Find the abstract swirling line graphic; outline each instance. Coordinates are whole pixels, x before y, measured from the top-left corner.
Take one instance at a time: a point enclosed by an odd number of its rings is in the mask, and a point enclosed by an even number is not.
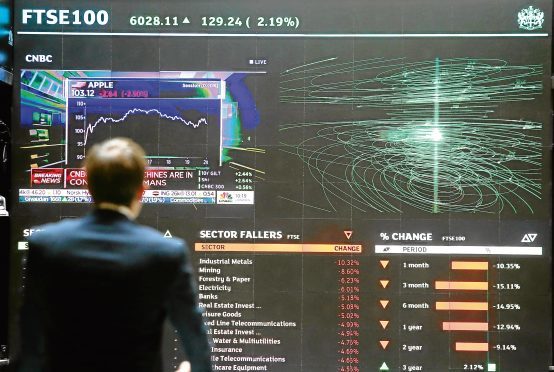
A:
[[[281,102],[324,105],[348,105],[344,117],[352,116],[352,110],[368,119],[326,120],[281,125],[283,150],[300,158],[306,165],[313,179],[321,186],[325,199],[335,211],[345,204],[362,211],[373,210],[380,212],[404,212],[407,206],[430,213],[455,212],[477,213],[499,213],[505,210],[534,212],[534,204],[541,199],[541,139],[542,123],[521,119],[498,118],[496,112],[501,105],[511,102],[534,100],[542,91],[542,67],[537,65],[515,66],[499,60],[455,59],[408,63],[401,59],[389,60],[378,59],[341,63],[332,58],[285,70],[281,75]]]

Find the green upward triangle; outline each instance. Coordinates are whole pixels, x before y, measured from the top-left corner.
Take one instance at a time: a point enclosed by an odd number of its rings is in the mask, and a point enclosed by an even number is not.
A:
[[[384,361],[380,368],[380,371],[389,371],[389,368],[385,362]]]

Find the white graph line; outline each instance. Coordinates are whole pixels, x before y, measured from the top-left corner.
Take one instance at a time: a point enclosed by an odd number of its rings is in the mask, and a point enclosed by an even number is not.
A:
[[[129,115],[139,113],[147,115],[154,113],[159,115],[160,118],[175,121],[179,121],[188,126],[191,126],[195,129],[199,127],[203,124],[208,125],[207,118],[201,118],[196,122],[187,120],[179,116],[171,116],[163,113],[156,109],[152,109],[146,110],[138,108],[134,108],[125,113],[120,119],[116,119],[109,117],[101,117],[93,124],[89,124],[87,125],[84,137],[84,144],[87,144],[89,134],[92,134],[97,125],[100,123],[106,124],[108,122],[115,123],[119,123],[125,121]]]

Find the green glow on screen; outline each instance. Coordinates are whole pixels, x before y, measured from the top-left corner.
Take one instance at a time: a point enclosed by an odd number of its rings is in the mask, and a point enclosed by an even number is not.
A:
[[[346,206],[363,211],[401,212],[408,206],[431,213],[454,212],[470,212],[499,213],[504,210],[534,212],[533,204],[541,199],[541,139],[542,123],[519,118],[505,118],[497,114],[499,106],[516,102],[533,101],[542,91],[542,65],[510,65],[503,60],[449,59],[407,63],[402,59],[392,60],[376,59],[342,63],[333,58],[292,68],[282,73],[281,102],[289,103],[328,105],[345,105],[347,109],[362,113],[367,119],[345,120],[325,120],[285,124],[281,126],[283,151],[293,154],[306,164],[312,178],[320,185],[325,199],[334,210]]]

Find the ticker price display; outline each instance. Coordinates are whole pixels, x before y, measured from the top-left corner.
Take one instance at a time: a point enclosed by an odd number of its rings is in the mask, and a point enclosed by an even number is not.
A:
[[[251,17],[229,16],[225,17],[221,16],[204,16],[200,18],[200,26],[203,28],[245,28],[249,30],[254,27],[263,28],[270,28],[297,29],[301,23],[298,17],[275,16],[265,17]],[[173,16],[143,15],[131,16],[128,23],[132,26],[144,27],[179,26],[183,24],[191,24],[189,17],[181,18],[177,16]]]
[[[371,1],[244,1],[237,3],[220,2],[138,1],[44,2],[39,9],[30,1],[16,2],[16,60],[13,186],[12,262],[21,262],[28,248],[26,242],[35,225],[84,214],[92,202],[82,164],[94,143],[118,136],[134,138],[147,152],[147,165],[141,222],[159,229],[166,238],[181,237],[188,241],[197,277],[199,300],[212,341],[212,362],[216,371],[543,371],[551,363],[551,152],[551,3],[507,0],[501,9],[483,2]],[[175,370],[184,356],[171,329],[165,337],[165,371]],[[16,294],[23,267],[14,263],[12,282]]]
[[[114,22],[111,9],[49,9],[23,8],[21,12],[21,24],[25,25],[54,26],[67,26],[103,28],[105,26],[109,27],[115,25],[121,26],[125,24],[139,30],[162,28],[170,28],[174,30],[193,30],[198,27],[202,29],[213,28],[230,28],[251,31],[270,29],[295,30],[299,28],[301,23],[300,17],[296,15],[271,14],[257,15],[250,14],[245,16],[241,15],[223,15],[216,13],[193,17],[176,10],[171,13],[147,13],[143,11],[129,14],[118,14]]]

